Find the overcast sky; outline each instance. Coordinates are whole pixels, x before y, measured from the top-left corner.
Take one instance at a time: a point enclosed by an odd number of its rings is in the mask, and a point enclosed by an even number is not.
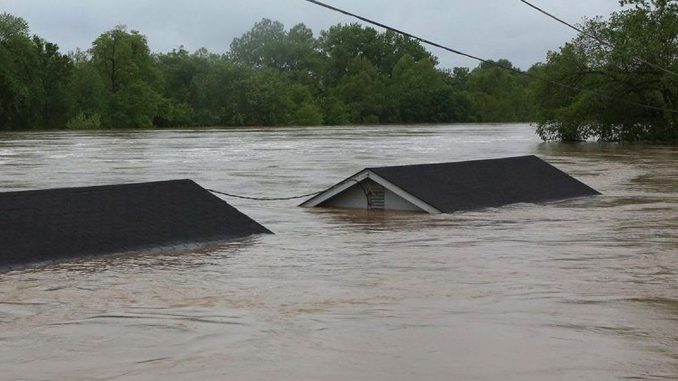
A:
[[[59,45],[65,52],[78,48],[87,49],[99,34],[117,25],[126,25],[145,34],[153,51],[169,51],[183,44],[190,52],[204,46],[211,51],[221,53],[227,50],[232,39],[248,31],[255,22],[263,18],[269,18],[283,22],[287,28],[301,22],[312,28],[316,34],[334,24],[357,21],[299,0],[96,0],[0,0],[0,12],[6,12],[25,18],[30,24],[31,32]],[[330,4],[372,18],[451,47],[489,59],[507,58],[524,69],[536,62],[544,60],[546,52],[557,48],[574,36],[573,31],[527,7],[517,0],[325,0]],[[542,7],[571,22],[580,22],[584,17],[605,16],[619,8],[617,0],[533,0],[534,4]],[[432,48],[444,66],[475,66],[475,62]]]

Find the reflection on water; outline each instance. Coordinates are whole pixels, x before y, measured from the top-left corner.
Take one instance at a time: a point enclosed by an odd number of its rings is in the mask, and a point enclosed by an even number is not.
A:
[[[378,380],[547,380],[678,379],[678,147],[594,145],[556,145],[539,143],[529,126],[455,126],[427,127],[274,128],[185,131],[13,133],[0,135],[0,191],[188,178],[206,187],[247,195],[283,196],[323,189],[365,167],[536,154],[602,192],[603,196],[544,205],[525,205],[448,215],[300,209],[295,201],[262,203],[234,199],[230,202],[278,234],[238,242],[45,264],[0,274],[0,379],[43,380],[146,379],[329,380],[373,379]]]

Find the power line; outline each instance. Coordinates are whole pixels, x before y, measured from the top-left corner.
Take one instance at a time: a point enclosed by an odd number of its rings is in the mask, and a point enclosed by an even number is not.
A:
[[[498,66],[511,71],[523,73],[523,72],[517,69],[499,64],[490,60],[485,59],[457,50],[434,42],[411,34],[409,33],[381,23],[361,16],[315,0],[302,0],[348,16],[353,17],[365,22],[402,35],[421,42],[450,52],[462,56],[481,62]]]
[[[305,198],[318,195],[323,191],[313,193],[296,196],[275,198],[261,197],[256,197],[237,195],[211,189],[205,189],[212,193],[234,198],[249,200],[260,201],[284,201]]]
[[[581,28],[578,27],[566,21],[543,9],[525,0],[518,0],[528,6],[554,20],[562,24],[567,26],[583,35],[587,36],[593,39],[602,45],[608,47],[612,48],[614,46],[607,41],[592,33],[587,32]],[[677,73],[666,68],[648,61],[647,61],[640,57],[632,57],[636,60],[640,62],[656,69],[673,75],[678,77],[678,73]]]
[[[675,110],[646,104],[621,98],[617,98],[594,90],[585,89],[560,82],[552,80],[517,69],[511,66],[508,66],[455,49],[412,34],[371,19],[356,14],[333,6],[316,0],[303,0],[303,1],[346,15],[379,27],[402,35],[425,44],[462,56],[509,71],[531,78],[538,80],[566,89],[589,93],[600,97],[639,107],[656,111],[660,111],[678,114],[678,110]]]
[[[581,29],[572,24],[565,21],[537,6],[527,1],[519,0],[526,5],[551,18],[573,29],[582,34],[587,34]],[[596,40],[606,45],[610,45],[607,43],[599,40],[597,36],[593,36]]]

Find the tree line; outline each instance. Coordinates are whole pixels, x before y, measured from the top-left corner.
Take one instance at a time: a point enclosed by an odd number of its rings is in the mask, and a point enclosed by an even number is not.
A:
[[[414,40],[389,31],[383,32],[357,24],[338,24],[316,35],[302,23],[287,29],[279,22],[264,19],[239,38],[234,39],[226,53],[215,53],[202,49],[191,53],[182,48],[165,53],[151,53],[145,35],[119,26],[100,35],[88,50],[62,53],[57,45],[30,34],[28,25],[23,19],[7,14],[0,15],[0,130],[174,127],[378,124],[478,122],[537,122],[537,133],[545,140],[576,141],[594,138],[607,141],[678,141],[675,111],[678,107],[678,77],[671,77],[671,70],[678,71],[678,8],[676,0],[621,0],[622,5],[633,5],[613,14],[608,20],[592,19],[583,24],[584,33],[523,74],[507,60],[482,63],[474,68],[440,68],[436,57]]]
[[[436,58],[416,41],[391,32],[378,33],[375,29],[354,24],[333,26],[316,37],[303,23],[286,30],[281,23],[266,19],[256,23],[250,31],[233,41],[228,52],[219,55],[202,49],[192,53],[180,48],[167,53],[151,53],[145,35],[119,26],[100,35],[88,50],[65,54],[56,45],[36,36],[30,36],[28,26],[24,20],[4,13],[0,19],[0,129],[125,128],[196,126],[245,126],[481,122],[518,122],[532,120],[533,109],[526,95],[529,82],[520,76],[486,64],[471,70],[466,68],[440,69]]]
[[[582,26],[583,32],[556,52],[550,52],[546,63],[533,68],[534,73],[554,82],[536,81],[533,96],[536,106],[537,133],[545,140],[560,141],[579,141],[593,138],[601,141],[654,142],[678,142],[678,0],[621,0],[620,4],[626,8],[612,14],[607,20],[596,18],[586,21]]]

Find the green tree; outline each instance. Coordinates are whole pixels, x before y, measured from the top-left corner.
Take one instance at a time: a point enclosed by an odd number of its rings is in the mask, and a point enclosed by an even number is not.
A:
[[[322,111],[323,121],[326,125],[345,125],[351,123],[351,111],[345,103],[335,95],[323,95],[319,102]]]
[[[404,55],[394,67],[392,77],[390,81],[389,96],[392,110],[387,113],[387,121],[392,122],[417,123],[434,122],[446,122],[455,121],[456,95],[454,90],[445,77],[445,73],[437,70],[432,62],[427,59],[417,62],[410,55]]]
[[[291,124],[304,126],[309,125],[323,125],[323,116],[321,108],[316,102],[312,92],[309,87],[299,83],[297,83],[289,86],[289,95],[294,104],[294,110],[292,114]]]
[[[186,103],[190,102],[193,80],[199,72],[198,56],[192,55],[181,46],[178,50],[174,50],[169,53],[156,55],[157,61],[158,69],[163,79],[163,93],[167,95],[171,94],[172,98],[179,102]]]
[[[67,87],[72,71],[72,64],[69,57],[60,53],[57,45],[48,42],[36,36],[30,37],[28,25],[23,19],[6,14],[0,15],[0,90],[0,129],[63,128],[69,116],[71,109],[67,91]]]
[[[41,119],[36,126],[44,129],[55,128],[63,128],[69,119],[73,111],[72,100],[69,96],[68,88],[73,72],[73,64],[70,58],[66,55],[60,53],[57,45],[52,43],[47,42],[37,36],[32,39],[39,59],[38,69],[41,80],[42,93],[44,98],[40,112]]]
[[[260,69],[266,68],[271,69],[284,69],[286,65],[286,59],[284,51],[284,44],[287,37],[284,25],[277,21],[273,21],[269,19],[263,19],[255,24],[253,28],[245,34],[239,38],[234,39],[230,47],[230,56],[235,62],[251,66]]]
[[[27,22],[23,19],[12,15],[7,13],[2,13],[0,16],[0,41],[8,41],[14,38],[28,38],[29,32],[29,27]]]
[[[71,128],[98,128],[102,126],[101,119],[103,115],[107,115],[108,111],[108,92],[103,80],[87,53],[78,50],[70,56],[73,63],[73,72],[70,80],[67,86],[68,99],[71,104],[71,110],[69,122],[66,124]]]
[[[468,79],[470,75],[470,69],[465,67],[456,67],[451,70],[447,69],[441,70],[445,81],[452,90],[451,99],[449,100],[450,108],[448,110],[449,118],[449,122],[476,122],[478,113],[474,112],[472,103],[468,91]]]
[[[265,19],[255,24],[251,30],[233,41],[229,52],[217,55],[203,48],[191,54],[182,47],[167,53],[151,54],[146,37],[139,32],[117,27],[100,35],[88,50],[63,55],[55,44],[30,35],[27,23],[20,18],[3,13],[0,17],[0,129],[61,128],[128,128],[229,125],[304,125],[366,123],[403,123],[478,121],[526,121],[533,112],[525,97],[530,80],[490,65],[482,65],[472,71],[468,69],[441,70],[437,66],[437,60],[417,41],[389,31],[381,33],[372,28],[354,24],[333,26],[316,38],[308,27],[300,23],[287,30],[281,23]],[[560,128],[577,124],[563,122],[563,116],[580,116],[585,108],[598,105],[601,100],[559,89],[555,91],[532,84],[532,91],[539,96],[542,116],[555,115],[561,118]],[[574,70],[581,70],[583,52],[594,49],[589,45],[563,49],[561,55],[552,55],[549,64],[535,67],[530,70],[548,76],[567,76]],[[603,77],[590,76],[581,84],[595,84]],[[641,45],[626,44],[634,49],[648,48],[644,39]],[[575,137],[580,139],[582,129],[575,128]],[[573,106],[570,101],[575,97],[579,100]],[[625,62],[631,68],[637,62]],[[657,45],[651,49],[665,49]]]
[[[395,66],[402,56],[409,55],[416,61],[427,60],[437,65],[437,59],[422,47],[418,42],[389,31],[381,34],[371,27],[365,27],[356,23],[347,25],[341,24],[331,27],[326,31],[322,32],[319,40],[320,48],[329,61],[327,65],[326,80],[331,84],[335,84],[345,75],[349,74],[355,58],[360,57],[368,61],[380,75],[390,76]]]
[[[353,59],[347,68],[347,71],[335,88],[331,90],[333,95],[337,97],[343,104],[347,106],[350,113],[350,121],[353,123],[367,123],[374,124],[379,123],[386,108],[387,99],[386,94],[387,86],[386,77],[380,74],[377,70],[366,57],[358,57]]]
[[[291,97],[290,84],[285,76],[274,70],[257,70],[250,67],[239,65],[223,60],[216,68],[204,81],[204,94],[208,105],[207,109],[216,116],[219,124],[224,125],[247,126],[262,126],[287,125],[292,122],[292,115],[295,109],[295,103]]]
[[[211,125],[215,118],[199,118],[196,112],[206,106],[199,103],[198,95],[202,90],[196,87],[199,83],[196,79],[210,71],[215,58],[204,49],[190,55],[184,48],[180,47],[167,54],[158,54],[156,57],[158,70],[163,80],[162,94],[164,98],[161,103],[159,115],[155,119],[155,124],[160,127],[193,126],[205,123]]]
[[[26,129],[38,127],[41,117],[41,113],[45,100],[44,89],[40,72],[40,58],[33,40],[30,38],[28,25],[23,19],[4,13],[0,17],[0,129]]]
[[[107,114],[104,118],[106,126],[120,128],[151,127],[154,119],[159,113],[163,98],[158,91],[161,86],[161,79],[149,50],[146,37],[135,31],[128,32],[125,27],[117,27],[97,37],[90,50],[92,58],[92,63],[101,76],[108,91],[108,101]]]
[[[624,0],[619,3],[628,7],[612,14],[609,20],[594,19],[584,23],[584,32],[557,52],[550,52],[545,66],[537,68],[542,76],[571,87],[567,89],[545,82],[535,84],[534,89],[535,100],[538,105],[538,133],[544,140],[575,141],[593,138],[604,141],[678,141],[678,76],[672,73],[678,73],[678,0]],[[652,107],[642,107],[637,104],[644,104]]]
[[[308,86],[315,87],[319,84],[319,76],[324,66],[324,57],[319,50],[318,41],[314,38],[312,30],[302,24],[297,24],[287,32],[282,23],[266,19],[255,24],[251,30],[239,38],[234,39],[228,56],[236,63],[245,65],[258,69],[274,69],[286,74],[294,81]]]
[[[511,68],[518,71],[509,60],[500,60],[495,63],[482,63],[472,71],[468,75],[464,80],[467,92],[470,98],[475,115],[474,120],[481,122],[525,122],[532,119],[532,107],[528,91],[529,83],[524,77],[516,72],[503,68]]]

